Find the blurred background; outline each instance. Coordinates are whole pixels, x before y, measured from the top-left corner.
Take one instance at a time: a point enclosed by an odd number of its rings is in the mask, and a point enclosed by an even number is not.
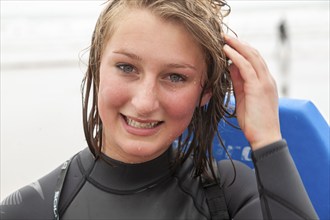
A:
[[[103,1],[9,1],[1,1],[1,165],[0,200],[17,189],[36,180],[51,171],[78,151],[86,147],[82,129],[80,84],[85,71],[91,35],[98,16],[103,7]],[[278,84],[278,89],[281,97],[311,100],[329,124],[329,1],[242,1],[228,0],[232,11],[226,21],[230,28],[235,31],[239,38],[254,46],[262,54]]]

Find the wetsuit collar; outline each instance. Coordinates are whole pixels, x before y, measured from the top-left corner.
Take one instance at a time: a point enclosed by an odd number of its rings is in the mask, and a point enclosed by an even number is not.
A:
[[[157,158],[143,163],[135,164],[129,164],[118,161],[104,155],[103,155],[101,159],[96,160],[93,168],[88,178],[90,182],[107,191],[110,191],[114,193],[125,194],[134,193],[145,190],[156,185],[161,182],[168,178],[171,174],[171,164],[173,157],[173,151],[171,146],[169,149]]]

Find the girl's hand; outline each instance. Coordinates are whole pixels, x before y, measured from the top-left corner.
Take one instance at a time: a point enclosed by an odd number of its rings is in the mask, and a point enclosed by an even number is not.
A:
[[[278,109],[278,95],[275,81],[269,72],[268,68],[264,60],[256,50],[245,43],[240,42],[238,39],[226,35],[225,40],[227,44],[223,48],[227,56],[232,62],[229,68],[233,84],[236,102],[237,119],[240,126],[251,146],[253,151],[278,140],[282,139],[280,129]]]

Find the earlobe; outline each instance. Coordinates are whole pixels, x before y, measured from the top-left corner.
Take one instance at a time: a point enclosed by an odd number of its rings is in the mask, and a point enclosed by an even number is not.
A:
[[[200,103],[200,107],[201,107],[207,104],[211,98],[212,96],[212,92],[210,91],[206,92],[205,92]]]

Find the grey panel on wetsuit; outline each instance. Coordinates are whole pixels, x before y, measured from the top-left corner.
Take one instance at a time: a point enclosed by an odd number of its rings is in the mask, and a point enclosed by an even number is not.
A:
[[[3,200],[0,207],[1,213],[0,218],[1,220],[5,219],[34,220],[43,219],[41,220],[49,219],[53,219],[53,204],[54,190],[57,179],[60,172],[60,167],[59,167],[53,171],[46,176],[35,182],[18,190]]]
[[[235,183],[231,184],[234,178],[234,168],[229,160],[223,160],[218,163],[220,172],[222,176],[225,198],[226,198],[228,210],[231,215],[231,217],[235,217],[235,219],[246,219],[248,215],[250,219],[255,219],[253,220],[263,219],[261,209],[257,185],[254,171],[241,162],[234,161],[236,172]]]

